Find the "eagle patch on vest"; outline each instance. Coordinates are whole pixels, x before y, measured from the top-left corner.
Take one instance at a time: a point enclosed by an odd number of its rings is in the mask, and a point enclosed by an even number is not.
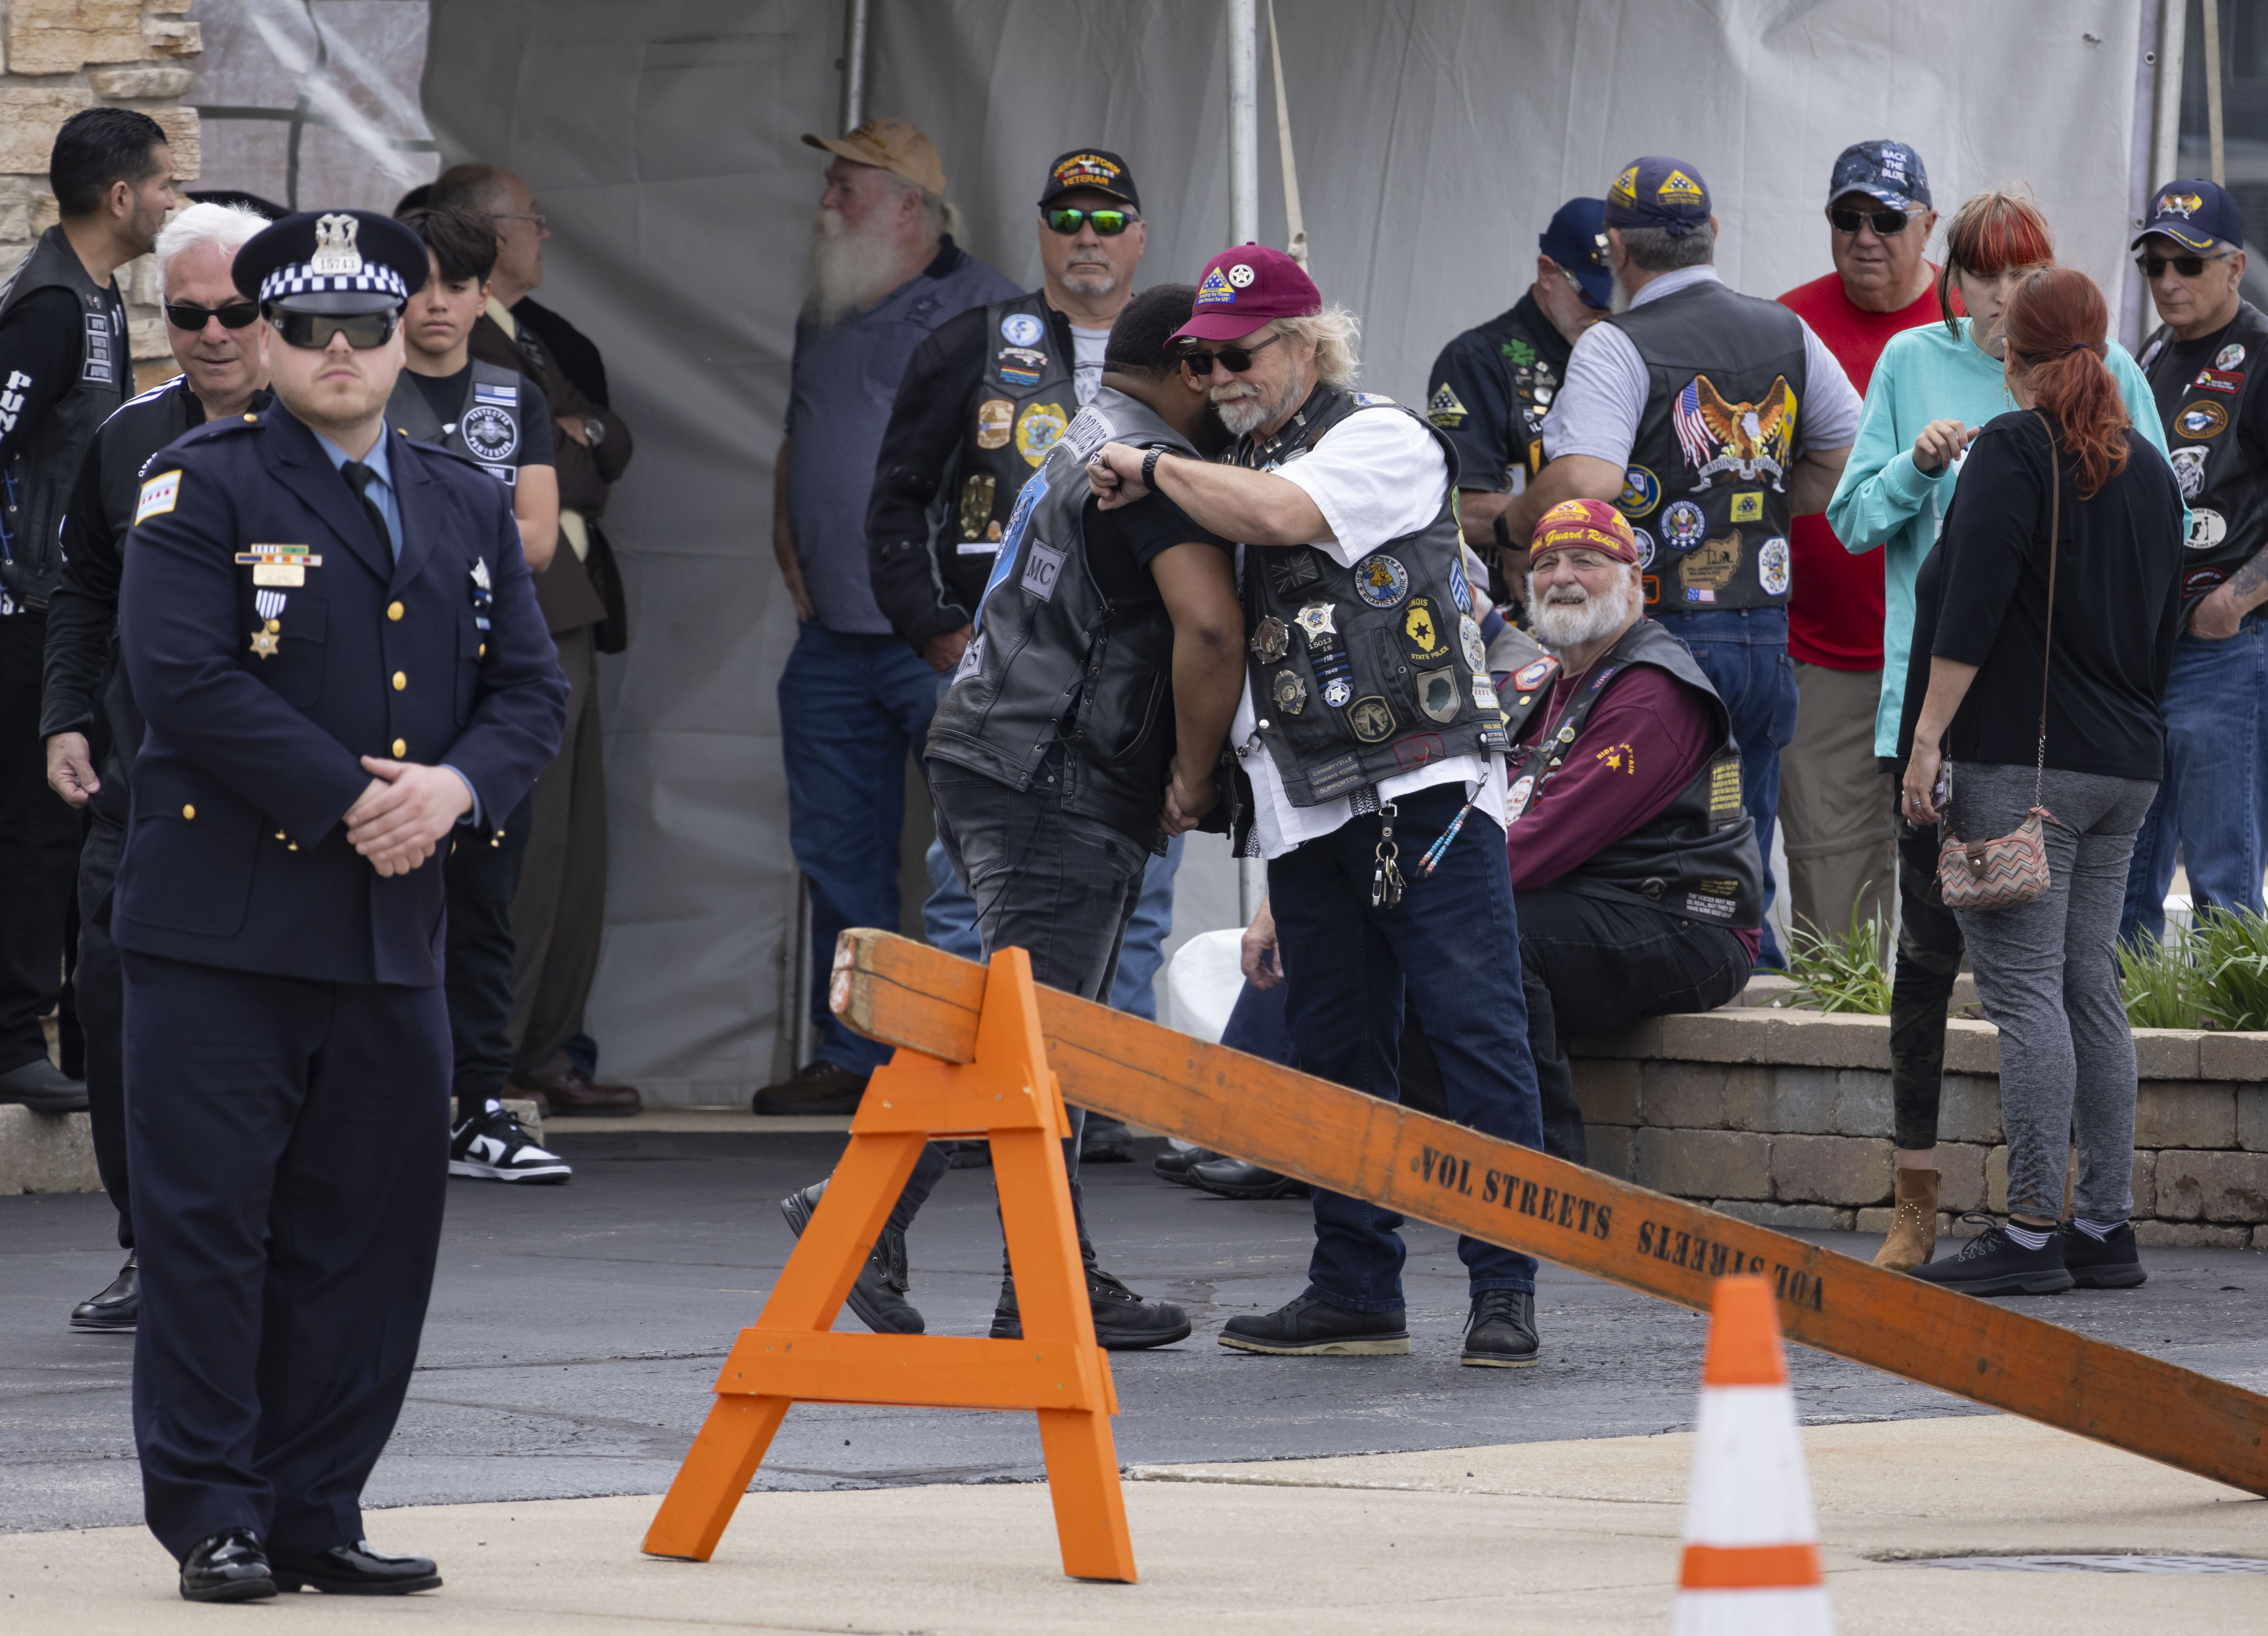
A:
[[[1777,377],[1760,400],[1753,403],[1727,402],[1705,375],[1697,375],[1677,399],[1672,417],[1676,436],[1697,489],[1707,489],[1719,474],[1729,474],[1741,481],[1756,482],[1761,476],[1778,488],[1792,454],[1798,407],[1795,394],[1784,375]]]

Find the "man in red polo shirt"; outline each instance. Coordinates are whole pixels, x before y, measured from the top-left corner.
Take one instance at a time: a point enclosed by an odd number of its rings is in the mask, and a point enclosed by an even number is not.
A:
[[[1878,765],[1873,745],[1883,660],[1884,586],[1882,553],[1848,553],[1821,514],[1796,517],[1791,530],[1793,566],[1788,643],[1800,701],[1796,736],[1782,755],[1779,813],[1786,852],[1791,925],[1835,935],[1859,918],[1879,917],[1887,943],[1896,876],[1894,775]],[[1935,269],[1923,255],[1936,220],[1924,164],[1911,146],[1879,139],[1846,147],[1833,167],[1827,212],[1835,270],[1778,298],[1810,325],[1863,395],[1882,350],[1894,335],[1940,318],[1933,291]]]

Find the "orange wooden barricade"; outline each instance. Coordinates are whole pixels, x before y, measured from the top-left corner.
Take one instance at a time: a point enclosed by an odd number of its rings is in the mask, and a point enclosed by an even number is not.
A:
[[[708,1559],[791,1404],[794,1400],[1036,1411],[1065,1573],[1078,1578],[1131,1582],[1136,1577],[1109,1418],[1118,1408],[1107,1360],[1095,1340],[1060,1144],[1069,1131],[1060,1088],[1049,1064],[1027,954],[1009,948],[992,959],[970,1051],[953,1065],[903,1049],[873,1076],[852,1126],[850,1145],[754,1327],[743,1330],[718,1375],[716,1402],[644,1541],[650,1555]],[[1022,1341],[830,1332],[833,1323],[926,1142],[933,1137],[989,1139],[1024,1335]],[[838,957],[834,1000],[840,1010],[848,975]]]

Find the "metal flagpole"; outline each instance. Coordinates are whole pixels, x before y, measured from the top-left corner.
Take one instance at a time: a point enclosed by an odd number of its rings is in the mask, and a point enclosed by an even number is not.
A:
[[[848,133],[865,120],[867,48],[870,16],[870,0],[847,0],[844,48],[840,65],[842,71],[841,129]]]
[[[1226,0],[1228,43],[1230,240],[1233,245],[1258,240],[1257,86],[1257,35],[1256,0]],[[1266,867],[1263,859],[1249,858],[1237,859],[1240,920],[1248,925],[1266,895]]]

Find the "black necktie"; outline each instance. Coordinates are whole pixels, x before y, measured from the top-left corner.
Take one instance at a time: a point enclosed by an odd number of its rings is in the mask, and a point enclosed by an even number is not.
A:
[[[342,465],[341,471],[355,491],[379,543],[388,550],[390,557],[394,555],[392,536],[380,509],[369,492],[369,485],[376,480],[377,475],[372,468],[358,461],[348,461]]]

